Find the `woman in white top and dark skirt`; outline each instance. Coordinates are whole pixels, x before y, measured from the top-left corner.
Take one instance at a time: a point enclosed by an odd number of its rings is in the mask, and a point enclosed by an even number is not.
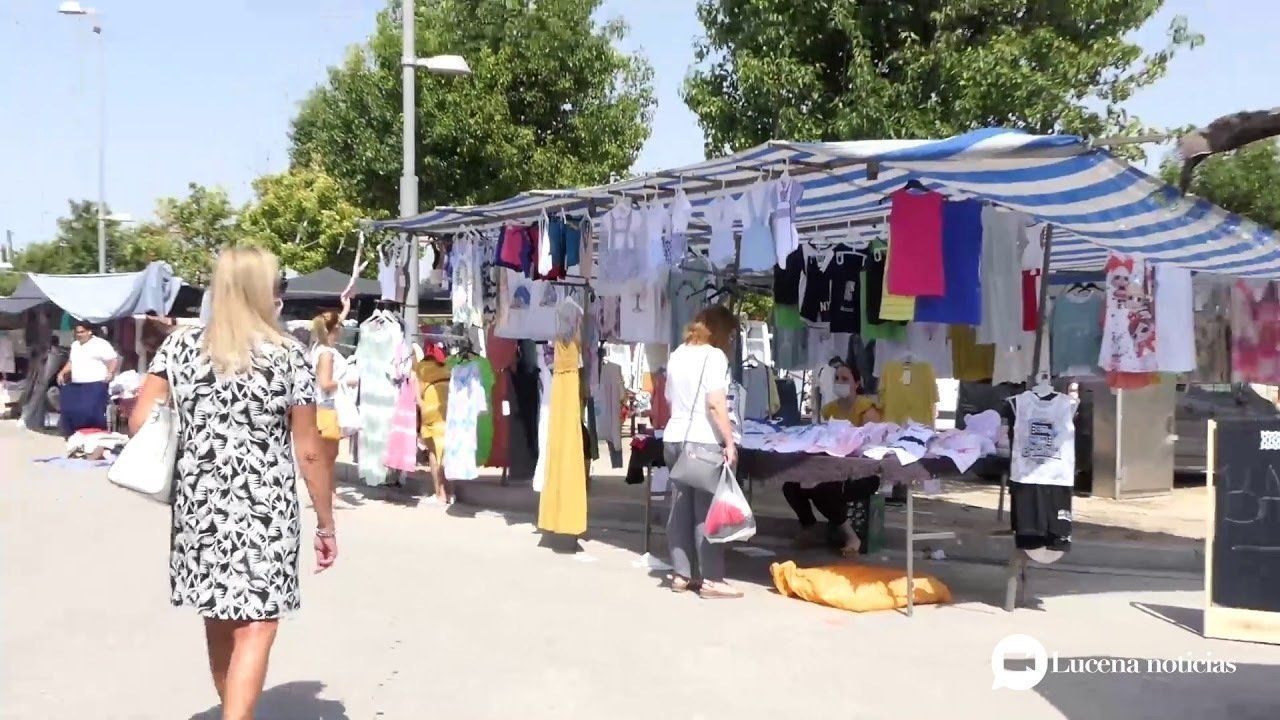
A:
[[[728,359],[738,323],[727,307],[716,305],[702,310],[685,330],[683,344],[671,353],[667,366],[666,395],[672,412],[664,431],[664,459],[668,468],[674,468],[682,452],[713,451],[731,465],[736,464],[736,452],[727,405],[727,391],[730,380]],[[673,569],[670,588],[677,593],[695,588],[704,599],[741,598],[742,592],[726,583],[724,577],[724,547],[709,542],[705,532],[705,521],[713,496],[708,490],[686,484],[673,477],[670,515],[667,526],[667,535]]]

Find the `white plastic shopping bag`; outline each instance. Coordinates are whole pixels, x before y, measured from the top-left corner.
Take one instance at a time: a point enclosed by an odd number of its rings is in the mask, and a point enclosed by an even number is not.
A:
[[[723,467],[717,489],[713,497],[705,522],[705,530],[709,543],[724,543],[747,540],[756,533],[756,524],[753,513],[742,491],[730,466],[726,463]]]

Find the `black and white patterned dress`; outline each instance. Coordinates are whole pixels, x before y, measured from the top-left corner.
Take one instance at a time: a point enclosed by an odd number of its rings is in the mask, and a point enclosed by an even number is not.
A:
[[[171,534],[170,577],[172,604],[195,607],[203,617],[232,620],[266,620],[300,607],[298,571],[300,539],[300,522],[289,415],[290,407],[315,404],[315,379],[300,344],[264,345],[255,352],[251,371],[232,377],[217,377],[202,347],[202,330],[179,330],[165,340],[147,370],[170,381],[181,417],[181,436],[177,460]]]

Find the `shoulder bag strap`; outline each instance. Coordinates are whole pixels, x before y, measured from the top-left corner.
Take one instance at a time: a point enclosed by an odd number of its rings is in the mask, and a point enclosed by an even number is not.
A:
[[[706,364],[709,358],[704,356],[704,361],[701,367],[699,377],[698,383],[695,390],[693,402],[696,406],[705,375]],[[682,446],[688,443],[688,437],[691,431],[693,422],[693,418],[691,413],[686,429],[685,437],[682,441]]]

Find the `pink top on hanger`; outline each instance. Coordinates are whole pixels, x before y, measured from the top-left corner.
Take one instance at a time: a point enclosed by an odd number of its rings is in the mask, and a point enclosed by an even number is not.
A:
[[[942,213],[944,197],[937,193],[901,189],[891,195],[891,208],[889,216],[889,244],[893,262],[889,264],[886,283],[889,292],[896,295],[911,296],[943,296],[945,292],[942,245]]]

